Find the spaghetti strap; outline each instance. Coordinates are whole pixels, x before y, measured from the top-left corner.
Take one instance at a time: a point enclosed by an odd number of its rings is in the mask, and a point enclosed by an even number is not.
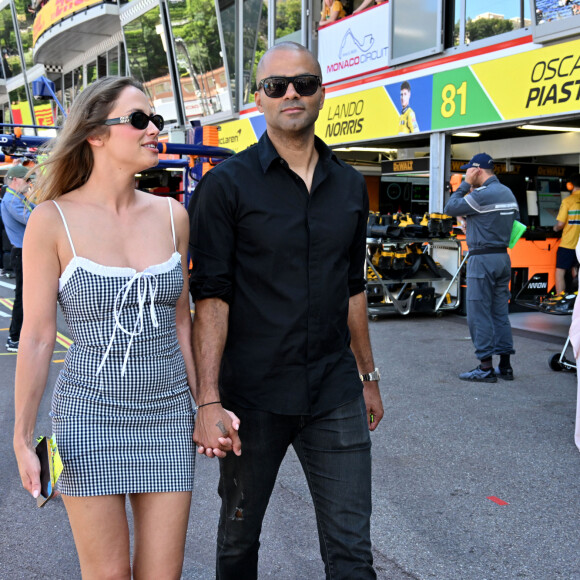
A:
[[[69,230],[67,222],[61,209],[57,202],[54,200],[52,200],[55,205],[57,208],[60,214],[66,231],[73,254],[74,257],[77,257],[76,253]]]
[[[174,245],[174,250],[177,251],[176,241],[176,237],[174,223],[173,213],[172,209],[171,198],[167,196],[168,204],[169,202],[169,207],[171,219],[172,234]]]

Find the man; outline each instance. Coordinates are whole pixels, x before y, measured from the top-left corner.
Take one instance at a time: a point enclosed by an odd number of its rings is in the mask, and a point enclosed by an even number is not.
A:
[[[15,275],[15,295],[12,313],[12,318],[6,345],[6,349],[11,352],[18,352],[19,341],[23,318],[22,301],[22,246],[25,229],[31,212],[35,206],[29,199],[31,190],[28,177],[29,169],[21,165],[14,165],[8,169],[6,176],[7,187],[1,203],[1,214],[5,230],[12,245],[11,256],[11,266]]]
[[[406,80],[401,84],[400,93],[400,99],[402,108],[399,123],[399,133],[410,133],[419,132],[419,129],[415,114],[413,110],[409,105],[411,96],[411,89],[410,85]]]
[[[259,538],[262,522],[281,462],[292,443],[305,472],[313,498],[327,577],[349,579],[375,578],[370,544],[371,474],[369,429],[374,431],[384,414],[368,333],[364,273],[368,197],[363,177],[336,158],[325,144],[314,135],[314,125],[324,101],[320,66],[311,53],[297,43],[285,42],[268,49],[258,65],[255,104],[264,115],[267,128],[258,144],[213,168],[197,186],[190,209],[192,270],[191,292],[196,304],[193,339],[198,381],[198,409],[194,438],[200,452],[221,457],[219,492],[222,499],[217,548],[217,579],[257,579]],[[239,439],[222,404],[240,417]],[[218,437],[230,437],[234,453]]]
[[[556,223],[553,227],[554,232],[563,231],[556,257],[556,294],[560,294],[565,293],[566,287],[565,277],[566,271],[571,270],[574,278],[577,274],[578,263],[575,250],[579,239],[580,231],[580,174],[573,174],[568,181],[572,188],[571,195],[563,200],[556,219]]]
[[[467,318],[471,336],[480,365],[471,371],[460,374],[459,378],[466,381],[497,382],[497,376],[512,381],[514,377],[509,356],[515,353],[508,313],[510,293],[511,263],[507,251],[514,221],[519,218],[519,209],[515,198],[510,189],[500,183],[494,173],[494,162],[485,152],[474,156],[469,163],[460,167],[466,170],[465,180],[452,195],[444,209],[444,213],[453,216],[466,216],[466,240],[469,251],[467,266]],[[499,366],[494,370],[492,362],[492,355],[500,355]]]

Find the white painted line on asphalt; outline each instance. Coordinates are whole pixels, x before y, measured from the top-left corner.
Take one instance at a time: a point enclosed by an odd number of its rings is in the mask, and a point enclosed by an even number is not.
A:
[[[5,317],[10,318],[11,316],[11,314],[5,313],[1,311],[0,310],[0,315],[1,317]]]
[[[2,281],[0,281],[0,286],[1,286],[14,290],[15,288],[15,284],[10,283]]]

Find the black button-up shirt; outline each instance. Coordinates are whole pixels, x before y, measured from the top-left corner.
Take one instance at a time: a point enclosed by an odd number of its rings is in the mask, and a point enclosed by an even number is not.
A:
[[[226,399],[243,407],[290,415],[315,414],[333,409],[357,397],[362,391],[347,324],[349,298],[365,290],[364,268],[368,198],[364,179],[359,173],[335,157],[325,144],[316,137],[319,159],[315,169],[310,195],[304,182],[279,155],[265,132],[258,144],[223,162],[206,174],[197,187],[189,207],[191,231],[190,250],[193,263],[190,286],[193,299],[220,298],[230,304],[229,323],[220,376],[220,390]]]

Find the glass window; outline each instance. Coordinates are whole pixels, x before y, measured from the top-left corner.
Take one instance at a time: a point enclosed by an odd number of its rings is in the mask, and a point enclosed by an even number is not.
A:
[[[97,78],[101,78],[107,75],[107,63],[106,54],[102,54],[97,57]]]
[[[452,41],[451,44],[453,46],[458,46],[460,43],[460,35],[461,13],[461,6],[462,0],[454,0],[451,7],[453,18],[452,17],[453,25]]]
[[[243,63],[244,67],[243,76],[244,104],[253,103],[255,90],[255,75],[257,64],[262,55],[267,48],[268,37],[267,32],[267,20],[268,16],[267,7],[267,3],[262,0],[245,0],[244,5],[243,48]],[[299,5],[302,0],[285,0],[285,3],[292,1],[296,1]]]
[[[32,39],[32,30],[35,14],[29,11],[30,1],[28,0],[12,0],[15,4],[24,57],[26,67],[30,69],[33,65],[33,57],[32,50],[33,46]]]
[[[82,66],[77,68],[72,71],[73,77],[73,100],[83,90],[84,86],[83,71]]]
[[[4,103],[6,104],[2,104],[2,122],[6,124],[11,124],[12,122],[11,111],[9,103]],[[1,127],[0,132],[5,133],[11,133],[13,128],[8,127]]]
[[[124,43],[121,42],[119,46],[120,55],[119,60],[119,75],[125,77],[123,76],[127,76],[126,63],[126,55]]]
[[[66,106],[63,99],[63,74],[49,73],[48,78],[54,82],[55,86],[54,90],[56,96],[58,100],[67,112],[69,107]],[[64,118],[61,111],[59,107],[56,107],[56,125],[61,126],[64,122]]]
[[[487,0],[484,4],[479,0],[466,0],[466,16],[465,39],[466,44],[479,40],[512,31],[531,24],[529,6],[529,2],[522,2],[518,0]]]
[[[97,62],[95,61],[91,61],[93,62],[88,63],[86,68],[87,72],[87,76],[86,80],[87,84],[88,85],[97,80]]]
[[[22,67],[15,36],[10,6],[8,5],[0,11],[0,39],[3,67],[6,77],[9,78],[22,72]]]
[[[407,0],[403,2],[396,2],[392,5],[390,26],[391,30],[390,63],[396,64],[435,54],[443,49],[441,34],[442,0]],[[419,13],[422,18],[416,18]]]
[[[577,0],[561,0],[550,2],[543,0],[536,0],[533,2],[534,12],[534,41],[545,42],[562,38],[568,36],[577,35],[580,19],[580,2]]]
[[[112,76],[119,76],[119,53],[118,46],[108,51],[107,59],[108,61],[108,74]]]
[[[190,120],[232,110],[229,88],[226,80],[223,56],[224,52],[221,45],[215,4],[206,0],[186,0],[182,2],[172,2],[168,4],[182,94],[187,119]]]
[[[16,124],[31,124],[32,121],[29,104],[27,98],[24,85],[17,88],[9,92],[10,105],[12,118],[12,122]],[[34,134],[33,130],[24,129],[25,134]]]
[[[165,51],[166,41],[160,15],[160,8],[157,6],[138,18],[124,25],[124,33],[130,71],[131,75],[142,82],[155,110],[165,118],[166,122],[177,122],[177,112],[169,74],[168,59]]]
[[[236,25],[235,0],[218,0],[221,24],[224,43],[224,47],[228,70],[233,107],[236,111],[238,102],[237,93],[237,89],[235,75],[235,56],[237,53],[235,39],[236,41]]]
[[[286,41],[293,41],[301,44],[301,26],[302,4],[301,0],[275,0],[276,29],[275,36],[275,43]]]
[[[74,99],[74,88],[73,73],[72,71],[64,75],[64,83],[63,100],[62,104],[67,112],[70,108]]]

